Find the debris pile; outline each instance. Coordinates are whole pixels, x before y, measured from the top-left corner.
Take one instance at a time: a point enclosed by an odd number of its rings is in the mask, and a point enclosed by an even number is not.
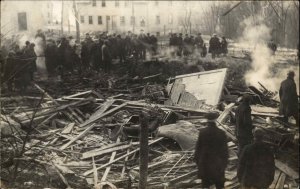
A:
[[[178,76],[165,80],[166,75],[161,72],[152,73],[150,68],[144,76],[134,77],[127,75],[122,77],[102,76],[85,76],[78,78],[72,75],[62,81],[43,81],[35,83],[31,91],[32,96],[1,96],[1,182],[13,187],[42,188],[50,187],[59,188],[106,188],[138,188],[138,182],[140,177],[139,168],[140,144],[139,140],[141,119],[141,114],[147,117],[146,123],[148,130],[149,145],[147,188],[200,188],[201,180],[197,179],[197,169],[193,160],[195,144],[198,136],[198,131],[206,125],[205,115],[212,111],[219,112],[218,126],[225,131],[228,137],[229,161],[226,171],[226,188],[239,188],[239,183],[236,175],[237,157],[236,139],[234,133],[234,110],[241,96],[246,93],[253,97],[252,112],[254,125],[261,128],[266,132],[265,139],[274,149],[276,153],[276,174],[271,188],[282,188],[286,186],[293,188],[298,186],[299,175],[294,168],[299,156],[292,147],[297,146],[298,129],[290,124],[285,124],[281,121],[276,107],[279,103],[271,98],[276,94],[270,92],[261,84],[263,90],[252,86],[243,91],[226,84],[226,69],[221,69]],[[289,152],[289,159],[282,155]]]

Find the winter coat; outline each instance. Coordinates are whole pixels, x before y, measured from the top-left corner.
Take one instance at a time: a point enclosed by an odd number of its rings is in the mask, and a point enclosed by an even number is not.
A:
[[[218,53],[220,48],[220,42],[218,37],[212,37],[209,42],[209,52],[212,53]]]
[[[288,77],[287,79],[282,82],[280,88],[279,93],[280,101],[279,114],[282,115],[289,117],[290,116],[294,114],[298,113],[298,99],[297,94],[295,80],[294,82],[293,78]]]
[[[200,129],[198,140],[196,144],[195,155],[195,159],[198,169],[198,178],[204,178],[202,177],[218,180],[224,178],[224,172],[227,165],[228,158],[228,154],[227,139],[225,133],[220,129],[216,126],[214,122],[209,122],[209,126],[201,130]]]
[[[252,124],[251,115],[251,108],[248,103],[242,102],[237,108],[235,112],[236,122],[235,134],[237,138],[245,138],[252,139],[253,137],[252,131],[254,128]]]
[[[271,183],[272,183],[274,178],[275,168],[274,156],[272,152],[266,144],[262,142],[255,142],[246,146],[245,147],[240,156],[238,165],[237,174],[239,181],[243,186],[247,187],[264,188],[268,188]]]

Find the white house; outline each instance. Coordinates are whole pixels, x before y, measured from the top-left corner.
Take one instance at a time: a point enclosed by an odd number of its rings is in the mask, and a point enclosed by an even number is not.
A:
[[[45,29],[47,25],[52,22],[53,10],[52,12],[53,7],[50,1],[36,1],[32,0],[28,1],[8,0],[1,0],[1,34],[6,36],[23,34],[30,35],[35,34],[38,29]]]

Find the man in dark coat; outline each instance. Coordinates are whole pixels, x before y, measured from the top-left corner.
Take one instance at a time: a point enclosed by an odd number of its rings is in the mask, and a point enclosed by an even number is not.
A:
[[[55,74],[55,70],[57,65],[57,46],[56,46],[54,41],[52,40],[48,40],[48,42],[46,46],[45,52],[46,66],[48,74],[50,77],[54,75]]]
[[[102,46],[102,61],[104,68],[105,73],[109,73],[111,70],[111,64],[112,58],[109,48],[108,42],[109,41],[105,40],[103,45]]]
[[[296,119],[296,123],[298,127],[299,125],[298,105],[298,97],[296,89],[296,85],[294,79],[295,74],[293,71],[289,71],[288,74],[288,76],[286,80],[282,81],[279,91],[280,102],[279,113],[279,114],[284,116],[284,121],[287,122],[289,117],[292,116]]]
[[[202,38],[201,33],[198,33],[197,37],[195,38],[195,42],[196,48],[199,54],[201,54],[203,50],[202,47],[203,49],[204,42]]]
[[[126,51],[125,49],[126,47],[125,39],[122,38],[121,35],[117,35],[117,51],[119,59],[120,59],[120,63],[123,63],[125,61]]]
[[[89,66],[89,59],[90,55],[88,47],[88,44],[84,41],[82,42],[81,43],[81,47],[82,45],[81,52],[81,70],[84,71],[88,70]]]
[[[268,42],[268,47],[271,51],[272,55],[275,55],[276,49],[277,51],[277,46],[273,39],[272,38],[270,42]]]
[[[177,52],[177,56],[182,56],[183,45],[183,41],[182,32],[181,34],[180,32],[178,37],[176,37],[176,40],[177,50],[178,48]]]
[[[212,185],[215,185],[217,189],[224,188],[225,176],[225,169],[227,165],[228,159],[228,154],[227,139],[225,133],[220,129],[216,125],[215,120],[219,115],[215,113],[211,113],[207,115],[208,122],[208,126],[200,131],[195,151],[195,159],[198,169],[198,178],[202,180],[202,185],[204,188],[208,188]]]
[[[209,44],[209,51],[212,55],[213,60],[217,54],[218,56],[220,48],[220,43],[219,39],[216,34],[213,34],[213,37],[210,39]]]
[[[238,155],[239,155],[244,147],[252,142],[253,138],[252,129],[253,131],[254,127],[252,124],[251,113],[250,101],[250,97],[248,95],[244,95],[242,101],[242,102],[237,108],[235,112],[236,122],[235,134],[238,141]]]
[[[220,44],[221,50],[222,51],[219,53],[224,53],[222,54],[227,55],[228,51],[228,47],[227,49],[228,43],[225,37],[226,36],[223,36]]]
[[[260,189],[268,189],[272,182],[273,182],[275,170],[275,165],[273,152],[271,150],[262,140],[264,133],[261,129],[256,129],[254,133],[255,140],[253,144],[247,145],[243,150],[240,156],[239,161],[237,172],[238,179],[241,184],[243,188]]]

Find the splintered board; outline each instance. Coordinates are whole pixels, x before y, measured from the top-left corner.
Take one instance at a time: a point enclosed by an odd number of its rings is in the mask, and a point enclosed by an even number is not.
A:
[[[218,104],[221,97],[225,81],[227,70],[226,68],[223,69],[214,70],[210,71],[200,72],[189,74],[176,76],[176,77],[172,79],[174,81],[168,92],[170,97],[169,102],[171,101],[172,105],[182,106],[187,107],[192,107],[196,109],[201,109],[202,104],[214,106]]]

